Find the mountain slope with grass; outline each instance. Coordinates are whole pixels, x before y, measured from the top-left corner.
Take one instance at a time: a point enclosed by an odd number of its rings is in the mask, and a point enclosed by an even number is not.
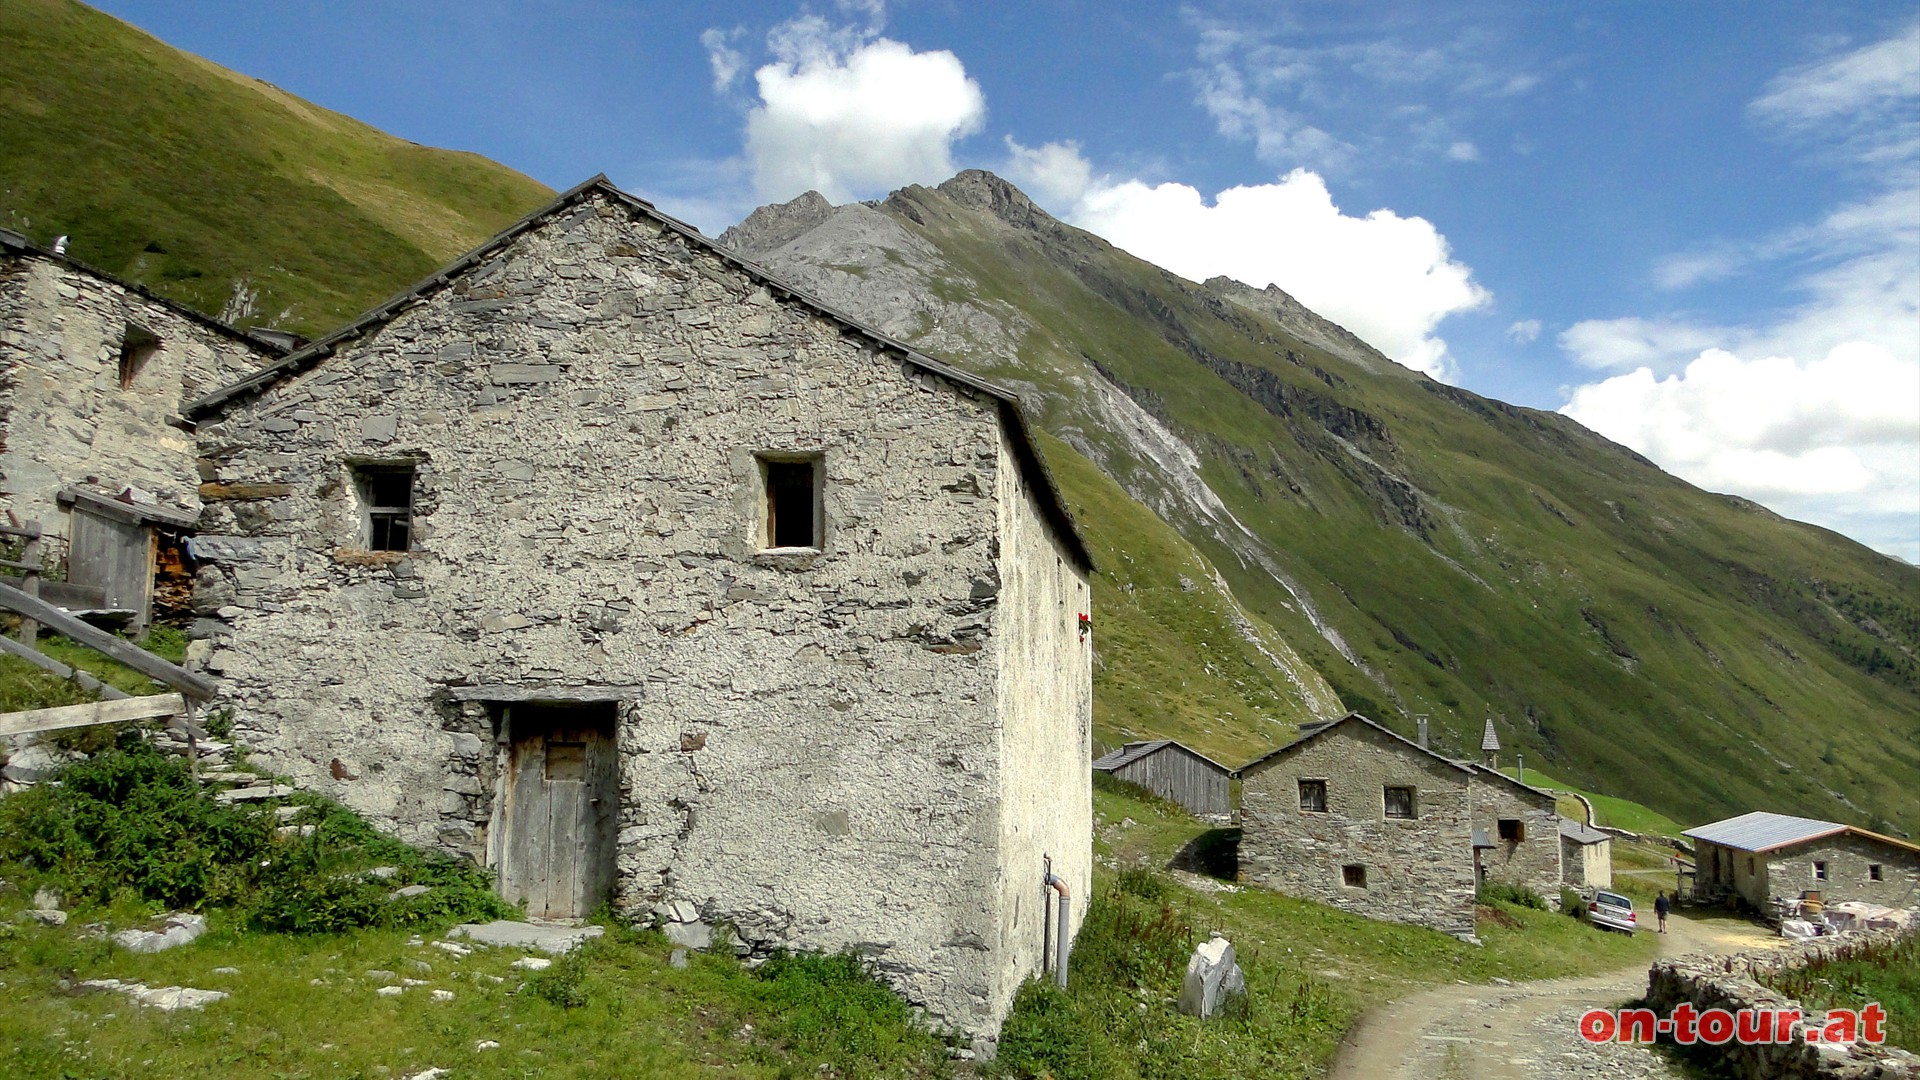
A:
[[[1095,544],[1138,529],[1107,488],[1114,486],[1173,530],[1217,580],[1252,624],[1273,630],[1349,706],[1410,732],[1412,715],[1430,714],[1440,749],[1475,756],[1489,714],[1508,750],[1582,787],[1620,793],[1686,822],[1761,807],[1896,828],[1920,817],[1920,572],[1828,531],[1783,519],[1745,500],[1703,492],[1561,415],[1506,405],[1404,369],[1276,289],[1184,280],[1051,217],[1004,180],[974,170],[933,188],[907,187],[879,203],[830,207],[816,196],[759,210],[721,240],[883,330],[1021,391],[1041,426],[1057,437],[1048,454]],[[1135,623],[1129,634],[1097,634],[1096,718],[1103,737],[1181,733],[1146,701],[1113,694],[1116,681],[1152,668],[1179,615],[1139,608],[1141,566],[1109,557],[1096,605]],[[1269,744],[1271,726],[1237,722],[1209,751],[1237,763]],[[1319,697],[1304,692],[1268,703],[1282,722],[1321,714]],[[1290,656],[1268,667],[1269,684],[1285,686],[1299,669]],[[1189,677],[1219,681],[1205,655]]]
[[[0,12],[0,224],[45,245],[66,234],[73,257],[243,326],[271,326],[317,336],[430,272],[539,204],[551,193],[542,184],[477,155],[415,145],[178,50],[118,20],[69,0],[7,0]]]

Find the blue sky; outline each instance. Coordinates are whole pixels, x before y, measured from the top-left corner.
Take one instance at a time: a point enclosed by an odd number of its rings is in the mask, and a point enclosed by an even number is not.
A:
[[[1008,175],[1055,213],[1192,278],[1226,273],[1258,286],[1273,281],[1410,366],[1504,400],[1568,413],[1706,488],[1740,494],[1920,562],[1920,22],[1911,3],[1421,3],[965,4],[943,0],[817,0],[813,3],[640,4],[608,0],[463,3],[107,0],[100,6],[176,45],[412,140],[478,152],[562,188],[600,171],[714,234],[757,205],[817,187],[839,202],[981,166]]]

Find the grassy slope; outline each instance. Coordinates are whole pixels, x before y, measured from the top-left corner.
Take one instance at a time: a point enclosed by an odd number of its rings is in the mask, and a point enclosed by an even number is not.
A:
[[[1089,421],[1082,390],[1095,359],[1202,456],[1204,477],[1378,677],[1353,667],[1316,632],[1287,592],[1207,521],[1172,516],[1181,533],[1226,574],[1239,600],[1282,632],[1337,688],[1348,705],[1402,725],[1404,714],[1431,713],[1440,745],[1475,746],[1483,718],[1492,711],[1508,745],[1584,785],[1617,791],[1689,821],[1761,806],[1883,824],[1920,818],[1920,691],[1910,654],[1920,646],[1920,573],[1834,535],[1689,486],[1560,416],[1504,406],[1400,371],[1376,375],[1292,340],[1279,327],[1065,225],[1018,228],[936,191],[911,187],[886,204],[904,225],[935,243],[957,273],[978,284],[982,300],[1020,310],[1036,327],[1017,357],[953,357],[986,373],[1028,382],[1044,427],[1080,438],[1124,484],[1129,451]],[[1234,386],[1206,361],[1266,382]],[[1413,510],[1394,477],[1421,492]],[[1248,732],[1247,757],[1263,740]]]
[[[317,335],[383,299],[528,211],[550,193],[543,185],[484,158],[411,144],[174,49],[125,24],[70,0],[9,0],[0,10],[0,223],[44,243],[68,233],[73,256],[202,310],[219,312],[238,278],[259,292],[257,322]]]
[[[1585,796],[1593,806],[1598,819],[1597,824],[1657,836],[1679,836],[1685,827],[1658,812],[1633,801],[1600,794],[1575,787],[1530,767],[1525,774],[1524,781],[1533,786],[1556,792],[1572,791]],[[1509,776],[1516,776],[1514,768],[1502,768],[1502,772]],[[1580,815],[1568,814],[1578,820]]]

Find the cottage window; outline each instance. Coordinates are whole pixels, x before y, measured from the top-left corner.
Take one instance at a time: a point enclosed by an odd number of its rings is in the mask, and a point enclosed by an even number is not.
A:
[[[823,546],[822,511],[823,460],[817,455],[807,456],[763,456],[758,459],[764,494],[761,545],[763,549],[802,548],[818,549]]]
[[[1299,789],[1299,806],[1302,811],[1323,813],[1327,811],[1327,792],[1325,779],[1313,780],[1302,779],[1298,781]]]
[[[1415,806],[1415,788],[1408,786],[1387,786],[1384,790],[1384,813],[1387,818],[1411,819],[1416,817]]]
[[[408,551],[412,537],[412,497],[415,468],[410,464],[397,465],[369,465],[356,468],[355,481],[362,502],[366,549],[376,551]]]
[[[1883,872],[1881,864],[1869,864],[1868,869],[1868,880],[1877,882],[1883,880]]]
[[[1499,819],[1497,824],[1498,836],[1501,841],[1517,843],[1523,841],[1525,833],[1524,822],[1518,819]]]
[[[1826,862],[1822,861],[1815,861],[1812,865],[1812,876],[1814,881],[1825,881],[1828,879]]]
[[[1343,885],[1354,888],[1366,888],[1367,884],[1366,866],[1359,864],[1348,864],[1342,866]]]
[[[119,352],[118,369],[119,384],[121,389],[128,389],[141,369],[161,346],[161,341],[158,336],[141,326],[130,322],[124,325],[122,340]]]

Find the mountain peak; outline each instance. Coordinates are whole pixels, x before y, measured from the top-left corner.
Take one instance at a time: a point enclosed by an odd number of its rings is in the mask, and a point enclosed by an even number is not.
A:
[[[986,170],[967,169],[937,186],[936,190],[957,203],[986,210],[1014,227],[1028,228],[1057,223],[1055,219],[1012,183]]]
[[[832,215],[834,208],[818,191],[810,190],[787,202],[765,205],[757,208],[740,223],[725,230],[716,240],[720,245],[750,257],[758,256],[777,249],[822,223]]]

